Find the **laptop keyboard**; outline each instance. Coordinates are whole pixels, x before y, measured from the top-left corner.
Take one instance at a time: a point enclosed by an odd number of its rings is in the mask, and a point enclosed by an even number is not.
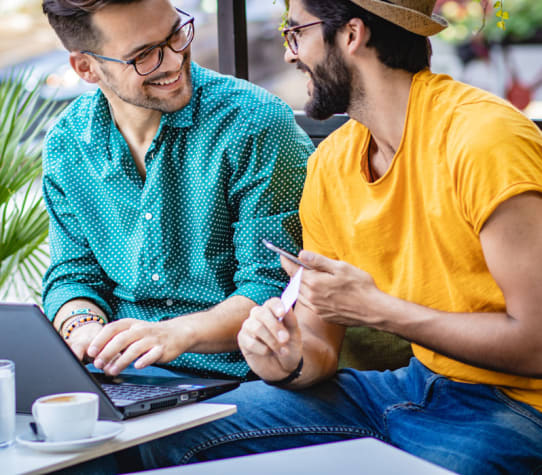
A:
[[[143,385],[127,384],[118,385],[110,384],[102,384],[100,385],[112,400],[124,400],[141,401],[158,397],[171,395],[175,394],[179,394],[179,389],[175,387],[171,388],[167,387]]]

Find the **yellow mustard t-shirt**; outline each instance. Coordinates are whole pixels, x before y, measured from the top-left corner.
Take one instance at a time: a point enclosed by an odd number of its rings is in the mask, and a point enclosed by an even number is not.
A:
[[[351,263],[372,275],[379,289],[399,298],[445,312],[504,312],[506,308],[503,295],[487,268],[479,237],[482,226],[499,204],[515,195],[532,190],[542,192],[542,135],[533,123],[506,102],[486,92],[425,70],[415,75],[412,83],[405,126],[401,143],[387,172],[373,184],[366,176],[369,130],[352,119],[327,138],[309,160],[307,178],[300,209],[305,249]],[[474,367],[413,344],[413,353],[428,369],[459,381],[496,385],[511,397],[542,410],[542,379],[523,377]]]

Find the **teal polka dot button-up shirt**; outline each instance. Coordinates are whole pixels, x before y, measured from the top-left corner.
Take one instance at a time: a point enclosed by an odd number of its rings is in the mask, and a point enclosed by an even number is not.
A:
[[[107,100],[101,91],[84,95],[71,104],[48,134],[44,146],[43,194],[50,217],[51,264],[44,278],[43,300],[46,313],[51,320],[63,304],[74,298],[87,298],[97,303],[112,319],[129,318],[156,321],[205,310],[234,295],[244,295],[259,304],[281,292],[288,280],[276,256],[260,243],[263,237],[295,253],[302,246],[298,210],[308,157],[313,150],[312,142],[297,125],[289,107],[266,91],[248,82],[221,75],[192,63],[193,94],[190,103],[180,111],[163,115],[156,135],[145,157],[146,180],[139,174],[127,144],[113,122]],[[216,354],[183,354],[169,364],[173,367],[202,374],[243,377],[249,372],[240,352]]]

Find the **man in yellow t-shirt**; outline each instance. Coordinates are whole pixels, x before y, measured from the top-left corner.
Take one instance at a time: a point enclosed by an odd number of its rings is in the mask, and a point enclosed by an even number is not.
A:
[[[430,47],[427,37],[445,28],[445,21],[431,13],[436,0],[290,0],[287,60],[307,73],[309,97],[306,114],[321,119],[346,111],[352,119],[323,142],[309,161],[307,178],[300,208],[305,249],[298,257],[313,270],[303,269],[299,297],[294,310],[288,311],[277,298],[252,311],[237,339],[251,369],[266,382],[247,383],[234,393],[215,399],[219,402],[235,401],[239,412],[230,418],[173,437],[171,453],[150,451],[164,463],[180,463],[368,436],[375,437],[459,473],[535,473],[542,468],[542,138],[540,131],[516,109],[495,96],[429,71]],[[394,333],[411,341],[415,356],[408,367],[391,372],[336,371],[345,326],[366,326]],[[283,266],[292,277],[300,267],[283,259]]]

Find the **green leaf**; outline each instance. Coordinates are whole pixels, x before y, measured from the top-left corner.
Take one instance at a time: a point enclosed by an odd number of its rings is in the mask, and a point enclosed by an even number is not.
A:
[[[25,89],[31,72],[25,71],[17,75],[11,73],[0,85],[0,299],[13,296],[23,299],[31,298],[39,303],[41,291],[41,280],[49,262],[47,241],[48,233],[48,216],[43,203],[40,184],[42,143],[40,138],[52,118],[62,109],[51,101],[42,101],[39,94],[40,82],[31,90]]]

